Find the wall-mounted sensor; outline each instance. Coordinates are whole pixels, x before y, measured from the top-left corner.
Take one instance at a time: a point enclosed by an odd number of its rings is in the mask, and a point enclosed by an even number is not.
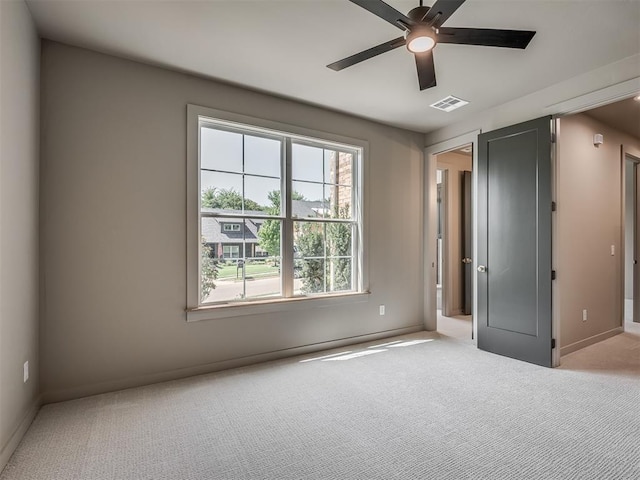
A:
[[[594,146],[598,147],[604,143],[603,135],[601,134],[595,134],[593,140]]]

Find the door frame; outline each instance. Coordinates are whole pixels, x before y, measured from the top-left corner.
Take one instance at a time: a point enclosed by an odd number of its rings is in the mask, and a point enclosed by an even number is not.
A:
[[[638,217],[640,210],[639,204],[640,200],[640,183],[637,178],[640,174],[640,151],[627,145],[623,144],[621,148],[621,165],[622,177],[621,181],[622,185],[621,192],[621,220],[622,230],[621,237],[624,245],[626,237],[627,222],[625,217],[626,199],[626,162],[629,160],[635,164],[634,169],[634,206],[636,218],[634,225],[630,228],[634,229],[634,258],[638,258],[640,254],[636,249],[639,241],[640,231],[640,221]],[[620,298],[621,304],[621,327],[624,332],[626,329],[626,323],[625,312],[626,302],[625,287],[626,283],[625,272],[627,259],[625,247],[621,272],[622,279],[622,286]],[[636,303],[640,301],[640,274],[638,271],[640,265],[635,265],[633,271],[633,320],[635,320]]]
[[[424,317],[423,322],[426,331],[437,331],[436,271],[437,257],[436,236],[432,233],[437,231],[437,156],[470,144],[472,145],[472,189],[474,193],[472,199],[472,241],[474,263],[477,252],[477,217],[475,195],[477,188],[477,156],[478,136],[482,130],[475,130],[427,147],[424,151],[425,166],[423,183],[424,187],[423,202],[423,260]],[[472,284],[473,294],[472,316],[473,322],[473,342],[476,343],[477,333],[476,313],[477,307],[477,291],[476,276],[474,272]]]
[[[450,191],[449,176],[449,170],[436,168],[441,172],[440,210],[442,215],[440,215],[441,229],[441,248],[438,256],[438,251],[436,246],[436,286],[437,284],[437,271],[440,270],[441,300],[441,311],[443,316],[449,316],[451,299],[450,295],[452,288],[450,281],[449,242],[450,238],[449,211],[450,204],[449,199]]]
[[[436,292],[436,241],[429,236],[437,229],[436,155],[458,148],[466,144],[473,144],[473,158],[472,183],[475,195],[477,188],[477,138],[483,127],[494,129],[509,125],[532,118],[535,114],[520,117],[516,115],[508,120],[504,118],[497,121],[491,117],[477,122],[478,129],[451,138],[426,147],[424,151],[423,206],[423,249],[424,329],[430,331],[437,331]],[[637,77],[593,91],[562,99],[543,108],[538,114],[550,114],[556,119],[628,98],[637,94],[640,83],[640,77]],[[560,344],[560,325],[557,308],[555,281],[553,283],[552,330],[554,339]],[[474,297],[472,313],[473,317],[474,344],[477,338],[477,275],[474,268],[473,291]],[[473,256],[477,258],[477,224],[476,199],[474,194],[473,221]],[[552,151],[552,195],[555,200],[556,194],[556,146]],[[627,154],[640,158],[640,152],[623,145],[622,162]],[[560,348],[552,349],[552,366],[560,366]],[[552,254],[555,266],[555,236],[552,234]],[[552,232],[556,231],[556,216],[552,215]],[[559,135],[559,122],[553,122],[556,127],[556,139]]]

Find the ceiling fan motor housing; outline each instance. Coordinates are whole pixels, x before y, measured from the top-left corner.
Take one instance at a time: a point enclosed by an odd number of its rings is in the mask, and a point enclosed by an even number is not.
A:
[[[437,42],[436,31],[428,23],[424,22],[424,19],[430,10],[430,7],[420,6],[411,10],[407,16],[417,24],[409,27],[405,34],[406,46],[409,51],[413,53],[417,53],[427,51],[434,47]],[[415,48],[418,42],[422,44],[422,47]]]
[[[418,22],[422,22],[423,20],[426,16],[430,9],[430,7],[424,6],[418,6],[409,11],[407,15],[410,19],[415,21]]]

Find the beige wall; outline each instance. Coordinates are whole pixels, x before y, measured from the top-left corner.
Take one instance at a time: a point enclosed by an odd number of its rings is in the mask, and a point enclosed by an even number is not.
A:
[[[0,403],[0,470],[2,469],[36,412],[39,392],[38,345],[38,231],[39,61],[40,43],[26,5],[21,1],[0,1]],[[23,365],[26,360],[30,365],[30,380],[23,384]]]
[[[622,235],[622,181],[621,144],[635,149],[640,148],[640,141],[606,126],[582,114],[560,118],[559,125],[557,171],[557,202],[558,206],[554,246],[555,266],[558,276],[554,296],[560,329],[561,354],[565,354],[618,332],[621,326],[623,289],[623,263],[624,243]],[[604,144],[597,148],[593,145],[593,136],[597,133],[604,134]],[[582,322],[582,309],[588,310],[588,321]],[[615,256],[611,255],[611,245],[615,247]]]
[[[461,205],[462,185],[462,178],[463,172],[472,170],[472,157],[453,152],[449,152],[437,156],[437,168],[448,171],[448,183],[446,193],[447,210],[445,236],[448,234],[448,238],[443,238],[443,252],[446,257],[447,268],[443,278],[443,315],[458,315],[462,313],[464,305],[462,265],[461,261],[463,257]]]
[[[343,339],[350,343],[367,334],[391,335],[398,332],[422,329],[422,220],[421,207],[423,147],[422,135],[385,126],[357,118],[203,79],[51,42],[44,42],[42,64],[43,195],[42,228],[46,296],[42,304],[42,386],[45,400],[52,401],[207,371],[235,364],[270,358],[258,355],[274,352],[274,357],[295,353],[297,347],[321,348],[323,343]],[[185,323],[186,281],[186,105],[190,103],[369,141],[365,198],[368,239],[368,264],[371,295],[362,303],[189,323]],[[378,316],[379,304],[386,304],[386,316]]]

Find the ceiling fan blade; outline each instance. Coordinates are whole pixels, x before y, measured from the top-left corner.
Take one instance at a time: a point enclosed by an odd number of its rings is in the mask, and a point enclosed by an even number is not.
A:
[[[406,44],[404,37],[399,37],[392,40],[353,55],[328,65],[326,66],[333,70],[338,71],[383,53],[385,53]]]
[[[535,31],[508,30],[492,29],[460,28],[453,28],[441,27],[438,32],[438,43],[461,44],[525,49],[535,34]]]
[[[384,20],[403,30],[407,30],[407,28],[415,23],[414,21],[392,7],[380,0],[349,0],[353,3],[365,9]]]
[[[466,0],[437,0],[430,9],[423,21],[430,23],[435,20],[432,26],[438,27],[444,23]]]
[[[420,91],[436,86],[436,82],[435,69],[432,50],[426,52],[414,54],[416,62]]]

